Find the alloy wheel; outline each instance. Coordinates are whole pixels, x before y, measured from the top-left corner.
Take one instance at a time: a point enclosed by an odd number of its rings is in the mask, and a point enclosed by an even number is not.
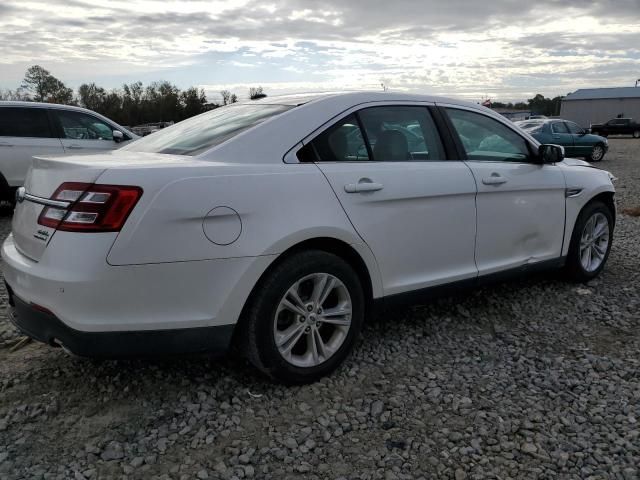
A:
[[[273,327],[273,333],[277,349],[284,360],[297,367],[309,368],[319,365],[331,358],[339,349],[347,337],[351,326],[352,302],[348,289],[340,279],[328,273],[313,273],[298,280],[289,288],[280,301],[276,310]]]
[[[580,261],[584,270],[588,272],[593,272],[601,266],[605,259],[608,250],[610,237],[609,234],[609,224],[607,218],[604,214],[597,212],[589,218],[585,225],[581,236],[580,245]]]
[[[604,150],[602,146],[598,145],[595,145],[593,149],[591,157],[593,161],[597,161],[601,160],[604,155]]]

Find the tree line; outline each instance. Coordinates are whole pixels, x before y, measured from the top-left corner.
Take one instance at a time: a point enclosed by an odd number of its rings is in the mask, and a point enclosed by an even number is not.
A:
[[[560,96],[552,98],[548,98],[541,94],[537,94],[532,98],[528,99],[527,102],[508,103],[496,102],[491,102],[491,108],[502,108],[518,110],[529,110],[536,114],[548,116],[557,116],[560,114],[561,102],[564,97]]]
[[[209,102],[203,89],[192,87],[182,90],[168,81],[157,81],[144,86],[142,82],[124,84],[118,89],[107,90],[93,82],[80,85],[76,93],[40,65],[35,65],[27,69],[22,85],[15,90],[0,91],[0,100],[18,100],[43,102],[82,106],[99,113],[123,125],[133,126],[148,123],[179,121],[218,107],[237,102],[238,96],[227,90],[220,91],[220,102]],[[248,92],[250,99],[257,99],[266,97],[262,87],[251,87]]]

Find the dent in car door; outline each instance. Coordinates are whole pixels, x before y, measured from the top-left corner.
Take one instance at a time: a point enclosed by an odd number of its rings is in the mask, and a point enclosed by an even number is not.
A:
[[[426,107],[374,107],[361,110],[359,119],[352,115],[332,127],[316,138],[310,146],[314,147],[321,161],[318,165],[327,178],[354,227],[373,252],[380,268],[385,296],[464,279],[474,278],[477,274],[474,257],[475,229],[475,182],[470,171],[461,161],[446,161],[437,131]],[[365,142],[360,126],[370,141]]]
[[[480,275],[486,274],[561,257],[565,223],[565,182],[563,174],[559,166],[530,163],[532,155],[526,140],[504,123],[478,112],[454,108],[446,108],[453,126],[460,136],[465,136],[464,149],[468,158],[466,162],[472,171],[478,186],[477,205],[477,226],[476,261]]]

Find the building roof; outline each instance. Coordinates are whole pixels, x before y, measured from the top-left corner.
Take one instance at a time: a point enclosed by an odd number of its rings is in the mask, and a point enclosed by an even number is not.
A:
[[[562,100],[564,101],[581,100],[606,99],[633,98],[640,98],[640,87],[617,87],[615,88],[604,88],[584,89],[580,89],[575,92],[571,93]]]

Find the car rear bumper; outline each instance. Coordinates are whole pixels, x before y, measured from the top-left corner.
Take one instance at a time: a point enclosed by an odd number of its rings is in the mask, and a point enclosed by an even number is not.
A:
[[[233,325],[179,329],[107,332],[85,332],[73,329],[65,324],[52,313],[44,308],[26,302],[14,295],[11,287],[7,285],[9,297],[9,317],[14,325],[27,336],[50,345],[62,347],[76,355],[97,358],[117,358],[135,356],[152,356],[183,353],[198,353],[202,352],[223,353],[227,350],[231,342],[233,331]]]
[[[60,235],[58,231],[38,262],[22,255],[11,234],[2,245],[3,277],[13,298],[14,323],[29,336],[50,344],[60,343],[77,355],[102,357],[191,352],[218,352],[228,347],[232,333],[252,288],[274,257],[267,256],[123,266],[110,266],[100,252],[105,246],[95,247],[102,240],[84,235]]]

